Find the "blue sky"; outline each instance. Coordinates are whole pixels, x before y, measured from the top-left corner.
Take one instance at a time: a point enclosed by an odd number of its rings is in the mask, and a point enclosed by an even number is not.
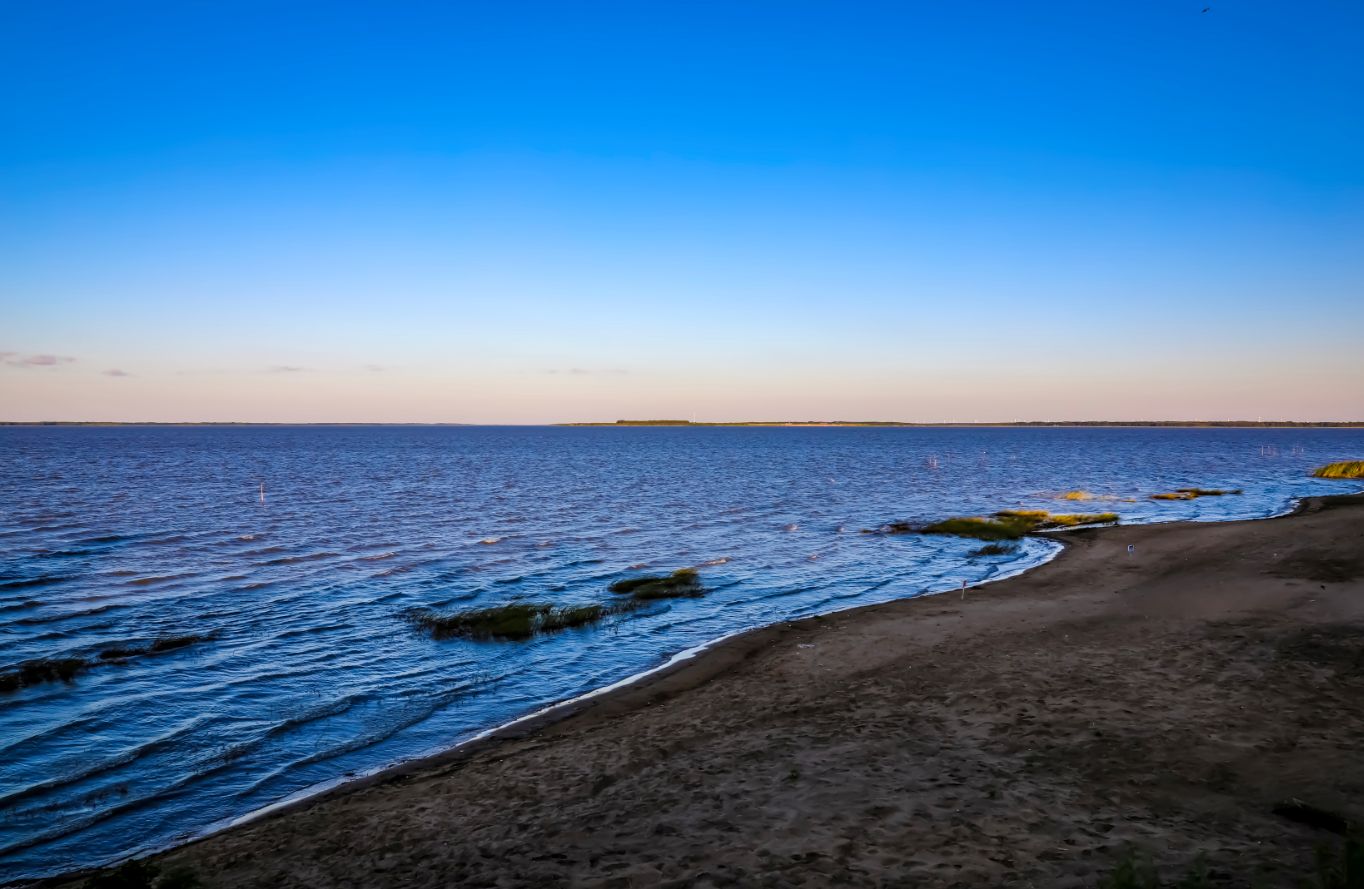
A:
[[[1210,418],[1364,419],[1364,351],[1357,343],[1364,247],[1364,11],[1355,3],[1201,3],[768,3],[2,4],[0,19],[0,419],[526,422],[692,416],[713,420],[812,418],[939,420]]]

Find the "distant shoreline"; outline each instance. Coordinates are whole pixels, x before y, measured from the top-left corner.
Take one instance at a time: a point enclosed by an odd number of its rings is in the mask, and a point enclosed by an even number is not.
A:
[[[1173,421],[1036,421],[968,423],[964,422],[924,423],[893,421],[755,421],[729,422],[651,421],[581,422],[545,424],[401,423],[363,422],[259,422],[213,421],[156,422],[150,421],[0,421],[0,426],[51,427],[55,426],[136,427],[196,427],[203,426],[256,427],[314,427],[476,427],[480,426],[577,427],[637,428],[642,427],[760,427],[806,428],[863,427],[896,428],[1265,428],[1364,428],[1364,421],[1328,422],[1288,421]]]

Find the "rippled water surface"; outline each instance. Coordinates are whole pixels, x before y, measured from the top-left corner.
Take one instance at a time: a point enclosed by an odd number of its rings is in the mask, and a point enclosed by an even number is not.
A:
[[[978,542],[938,537],[857,534],[890,521],[921,521],[1014,508],[1120,513],[1125,522],[1259,517],[1283,511],[1296,496],[1359,487],[1305,477],[1315,464],[1364,456],[1364,430],[378,427],[3,427],[0,435],[0,673],[37,659],[84,658],[95,663],[73,677],[0,692],[0,877],[14,879],[94,864],[191,834],[323,782],[450,746],[482,729],[656,665],[673,653],[744,627],[960,586],[1035,564],[1055,545],[1029,540],[1015,556],[970,558]],[[414,607],[459,608],[523,600],[575,604],[607,601],[614,579],[697,566],[710,593],[528,642],[436,641],[417,633],[402,615]],[[100,663],[98,654],[177,636],[206,637],[182,648]],[[1189,486],[1245,490],[1243,495],[1161,503],[1148,494]],[[1102,499],[1059,503],[1053,498],[1076,489]]]

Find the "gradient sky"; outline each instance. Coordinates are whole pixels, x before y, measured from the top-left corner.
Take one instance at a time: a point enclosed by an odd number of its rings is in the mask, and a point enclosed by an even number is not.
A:
[[[0,2],[0,419],[531,423],[629,418],[982,420],[1043,419],[1364,419],[1364,53],[1364,7],[1356,2],[843,2],[125,3]]]

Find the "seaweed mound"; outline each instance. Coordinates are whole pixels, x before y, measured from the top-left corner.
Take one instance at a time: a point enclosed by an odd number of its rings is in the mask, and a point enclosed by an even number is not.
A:
[[[1018,552],[1018,544],[1014,543],[991,543],[969,553],[968,557],[973,558],[980,557],[1006,555]]]
[[[999,519],[981,518],[951,518],[925,526],[920,533],[929,534],[959,536],[991,541],[1016,540],[1033,530],[1035,523],[1025,520],[1006,518]]]
[[[680,598],[697,598],[702,596],[708,591],[700,584],[697,572],[693,569],[681,569],[669,575],[659,576],[646,576],[622,580],[611,584],[609,590],[613,593],[621,595],[628,594],[634,601],[645,601]]]
[[[1349,462],[1339,462],[1320,467],[1311,473],[1313,477],[1329,479],[1357,479],[1364,478],[1364,461],[1351,461]]]
[[[1043,510],[1010,510],[996,513],[993,517],[952,518],[923,527],[921,533],[949,535],[992,541],[1007,541],[1016,540],[1033,531],[1049,530],[1093,524],[1115,524],[1121,519],[1116,513],[1086,514],[1052,514]]]
[[[1167,501],[1178,500],[1191,500],[1200,497],[1234,495],[1242,495],[1242,489],[1227,491],[1216,489],[1184,488],[1186,489],[1177,489],[1175,493],[1154,494],[1150,495],[1150,499]]]
[[[416,609],[408,613],[407,619],[419,629],[438,639],[457,638],[508,640],[523,640],[539,634],[548,633],[584,626],[638,607],[632,601],[607,605],[557,606],[552,603],[515,603],[450,613],[443,613],[425,609]]]
[[[0,691],[11,691],[48,682],[71,682],[76,674],[89,666],[84,658],[57,658],[31,661],[21,664],[16,671],[0,674]]]

